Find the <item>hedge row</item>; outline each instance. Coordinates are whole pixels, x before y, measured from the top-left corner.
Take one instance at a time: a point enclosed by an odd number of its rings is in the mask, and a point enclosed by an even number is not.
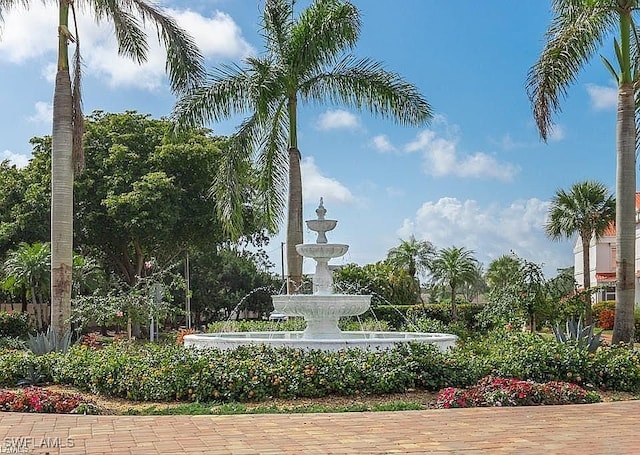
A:
[[[289,398],[402,392],[411,389],[439,390],[445,387],[466,387],[489,375],[533,380],[537,382],[568,381],[587,387],[624,391],[640,391],[640,363],[637,352],[624,347],[605,347],[592,354],[572,344],[558,344],[547,336],[513,333],[492,333],[487,340],[470,342],[447,353],[441,353],[432,345],[410,344],[386,351],[363,352],[356,350],[335,352],[307,351],[259,346],[243,347],[233,351],[197,350],[174,345],[155,345],[133,346],[126,344],[115,344],[99,350],[76,345],[69,353],[37,356],[21,351],[0,351],[0,386],[15,386],[18,381],[28,376],[30,369],[42,374],[43,379],[97,393],[136,400],[235,401],[259,400],[272,397]]]

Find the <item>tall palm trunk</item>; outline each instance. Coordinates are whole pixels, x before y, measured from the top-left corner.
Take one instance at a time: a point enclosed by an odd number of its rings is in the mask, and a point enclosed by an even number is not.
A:
[[[72,123],[72,95],[68,59],[68,31],[69,0],[60,0],[60,10],[58,36],[58,65],[55,84],[53,106],[52,154],[51,165],[51,325],[61,337],[68,329],[71,310],[72,258],[73,223],[73,179],[72,142],[73,138]]]
[[[289,182],[288,205],[287,241],[287,268],[288,272],[287,291],[290,294],[298,292],[302,283],[303,258],[298,253],[295,247],[303,242],[302,186],[300,160],[301,162],[301,155],[297,147],[297,99],[294,92],[289,98],[287,109],[289,118],[289,167],[288,172]]]
[[[617,264],[616,271],[617,278],[616,285],[616,308],[612,343],[624,342],[628,343],[632,342],[634,335],[635,277],[635,207],[636,175],[635,140],[636,136],[634,91],[633,83],[621,83],[619,89],[618,99],[617,126],[616,221],[617,244],[616,259]]]
[[[589,234],[583,233],[581,235],[583,254],[583,286],[585,291],[584,295],[585,305],[585,322],[588,326],[593,323],[593,316],[590,292],[589,291],[591,287],[590,276],[590,248],[589,250],[591,231]]]
[[[300,153],[298,149],[293,147],[289,149],[289,188],[288,211],[287,242],[287,264],[288,272],[287,289],[289,294],[296,293],[300,288],[302,281],[302,256],[300,256],[295,248],[296,245],[303,243],[302,218],[302,188],[300,164]]]

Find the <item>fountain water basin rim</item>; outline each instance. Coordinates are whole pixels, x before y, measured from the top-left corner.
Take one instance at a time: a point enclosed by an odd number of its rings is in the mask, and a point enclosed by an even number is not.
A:
[[[268,331],[266,332],[229,332],[185,335],[184,340],[184,345],[199,348],[215,348],[225,350],[234,349],[240,346],[261,344],[273,347],[286,347],[310,350],[338,351],[344,349],[355,348],[363,350],[370,350],[391,348],[400,343],[417,342],[433,344],[442,352],[455,346],[458,337],[451,334],[437,333],[407,332],[344,331],[340,333],[340,336],[332,339],[306,339],[301,331]]]

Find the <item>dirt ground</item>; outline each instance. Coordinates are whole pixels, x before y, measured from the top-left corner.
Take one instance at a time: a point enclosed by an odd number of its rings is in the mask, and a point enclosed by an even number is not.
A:
[[[242,403],[246,408],[251,409],[258,407],[273,406],[284,412],[291,410],[316,406],[323,406],[327,408],[354,407],[361,406],[372,407],[378,405],[406,402],[419,404],[424,409],[435,409],[436,393],[425,391],[410,391],[405,393],[382,395],[340,396],[333,396],[318,398],[303,398],[287,400],[283,399],[274,399],[263,401]],[[186,402],[139,402],[102,396],[80,391],[69,386],[46,386],[53,390],[70,393],[80,393],[86,398],[93,401],[105,414],[123,414],[133,411],[142,411],[148,408],[163,409],[178,406]],[[634,400],[640,398],[636,395],[623,392],[600,392],[603,401]]]

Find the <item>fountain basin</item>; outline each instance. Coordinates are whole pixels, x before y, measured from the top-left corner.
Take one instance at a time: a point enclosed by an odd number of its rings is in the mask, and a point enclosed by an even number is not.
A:
[[[442,353],[456,344],[457,336],[451,334],[410,332],[375,332],[369,331],[341,332],[339,338],[329,339],[312,339],[304,338],[304,333],[299,331],[274,332],[234,332],[185,335],[184,340],[184,345],[199,348],[215,348],[225,350],[234,349],[240,346],[261,344],[273,347],[287,347],[308,350],[338,351],[342,349],[355,348],[363,350],[371,350],[391,348],[400,343],[417,342],[434,344]]]
[[[296,245],[296,250],[301,256],[319,259],[329,259],[343,256],[349,250],[349,245],[341,244],[300,244]]]
[[[293,295],[276,295],[272,296],[273,305],[276,312],[291,316],[303,316],[308,325],[303,333],[302,339],[339,339],[342,333],[338,326],[339,317],[356,316],[362,314],[370,308],[371,295],[323,294],[295,294]]]

